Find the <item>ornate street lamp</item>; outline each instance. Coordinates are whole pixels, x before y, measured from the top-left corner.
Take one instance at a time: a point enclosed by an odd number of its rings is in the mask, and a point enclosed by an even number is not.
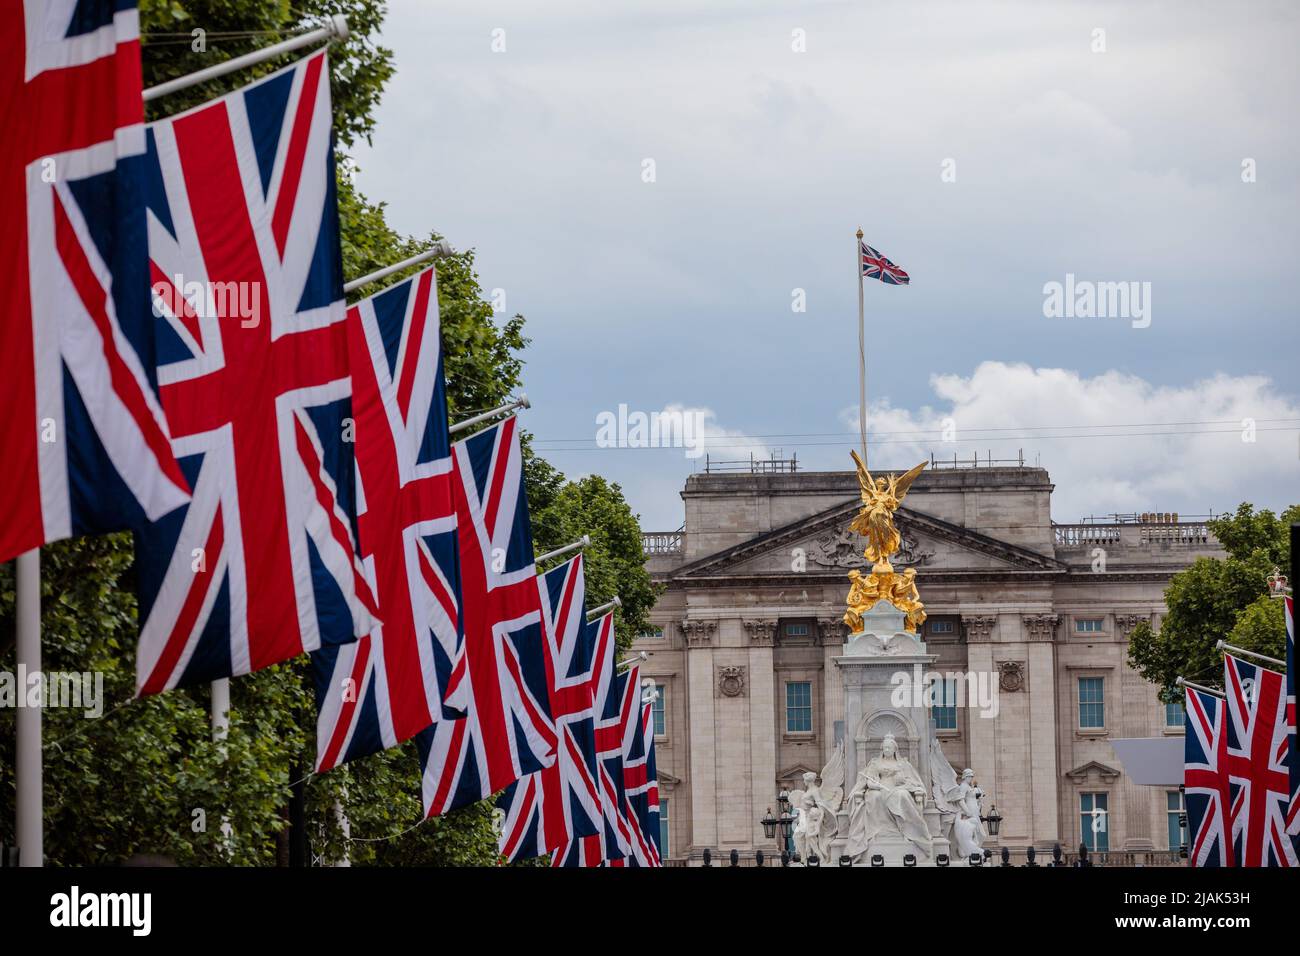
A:
[[[770,806],[767,810],[767,815],[760,821],[763,827],[765,838],[770,839],[774,839],[776,835],[776,829],[780,821],[773,816]]]
[[[981,817],[981,821],[987,825],[987,830],[990,837],[997,837],[999,833],[1000,825],[1003,818],[998,812],[996,806],[992,805],[988,815]]]

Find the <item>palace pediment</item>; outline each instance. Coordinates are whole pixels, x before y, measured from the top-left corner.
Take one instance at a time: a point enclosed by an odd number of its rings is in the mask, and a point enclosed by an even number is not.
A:
[[[699,579],[799,576],[821,574],[842,577],[853,568],[866,569],[870,563],[862,556],[863,540],[847,529],[860,504],[856,497],[831,508],[675,569],[670,579],[684,582]],[[1065,565],[1052,557],[902,506],[896,513],[895,522],[902,536],[902,546],[892,560],[896,569],[915,568],[922,574],[946,573],[1064,572]]]

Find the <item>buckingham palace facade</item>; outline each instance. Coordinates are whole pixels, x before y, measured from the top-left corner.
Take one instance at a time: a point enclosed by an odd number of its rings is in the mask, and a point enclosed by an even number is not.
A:
[[[914,568],[928,615],[921,632],[941,680],[931,713],[943,750],[954,768],[970,767],[1003,821],[989,848],[1088,848],[1117,862],[1170,862],[1180,843],[1178,790],[1138,786],[1127,777],[1110,744],[1113,738],[1182,735],[1181,707],[1165,705],[1127,662],[1127,637],[1140,620],[1159,627],[1168,578],[1200,556],[1223,554],[1204,523],[1162,513],[1064,525],[1051,521],[1052,480],[1042,467],[992,465],[930,467],[917,479],[895,519],[904,540],[894,566]],[[798,787],[804,771],[819,772],[846,731],[837,666],[848,632],[842,621],[850,569],[865,567],[861,541],[846,530],[860,503],[853,472],[803,472],[765,462],[765,469],[691,475],[682,492],[686,518],[679,532],[644,534],[647,567],[664,589],[652,613],[653,630],[638,637],[633,649],[649,653],[641,672],[660,686],[655,715],[664,856],[669,861],[700,861],[706,848],[722,864],[734,848],[747,864],[760,849],[771,859],[780,849],[760,825],[781,789]],[[995,709],[962,699],[957,681],[977,673],[997,686]]]

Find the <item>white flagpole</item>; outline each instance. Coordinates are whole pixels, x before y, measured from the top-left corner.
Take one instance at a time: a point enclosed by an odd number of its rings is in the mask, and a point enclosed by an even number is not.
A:
[[[40,685],[38,707],[28,706],[26,682],[34,676],[41,680],[40,613],[40,548],[18,555],[15,566],[16,600],[16,672],[24,677],[17,690],[19,697],[16,718],[16,837],[19,849],[19,865],[23,867],[42,867],[44,863],[43,844],[43,802],[42,711],[45,702],[43,684]]]
[[[328,25],[299,35],[282,42],[165,82],[143,90],[143,100],[148,102],[164,96],[266,61],[324,40],[331,41],[336,40],[345,41],[349,35],[347,20],[343,15],[333,15]]]
[[[586,615],[589,622],[596,620],[604,614],[614,609],[622,606],[621,599],[616,595],[612,600],[596,608],[589,610]]]
[[[345,293],[349,293],[362,286],[385,278],[414,265],[418,265],[436,258],[454,255],[454,250],[447,242],[439,240],[430,249],[389,266],[345,283],[343,288]]]
[[[858,281],[859,369],[860,391],[860,435],[864,467],[868,463],[867,450],[866,399],[865,376],[866,371],[865,350],[864,301],[864,290],[861,247],[864,232],[859,228],[856,233],[855,252],[855,265]]]
[[[526,393],[520,393],[519,397],[498,407],[449,426],[449,434],[454,435],[478,424],[519,408],[530,408],[531,405]]]

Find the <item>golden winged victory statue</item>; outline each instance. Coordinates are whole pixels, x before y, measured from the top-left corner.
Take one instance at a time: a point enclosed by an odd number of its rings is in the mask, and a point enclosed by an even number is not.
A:
[[[900,574],[895,572],[888,558],[900,548],[901,536],[894,523],[894,514],[916,478],[926,466],[926,461],[900,475],[873,477],[856,451],[851,451],[857,470],[863,506],[849,526],[851,530],[867,538],[864,556],[873,563],[870,575],[863,575],[858,569],[849,573],[851,584],[844,621],[855,634],[863,628],[862,615],[882,599],[889,602],[905,613],[905,629],[914,634],[926,616],[915,583],[916,570],[908,568]]]

